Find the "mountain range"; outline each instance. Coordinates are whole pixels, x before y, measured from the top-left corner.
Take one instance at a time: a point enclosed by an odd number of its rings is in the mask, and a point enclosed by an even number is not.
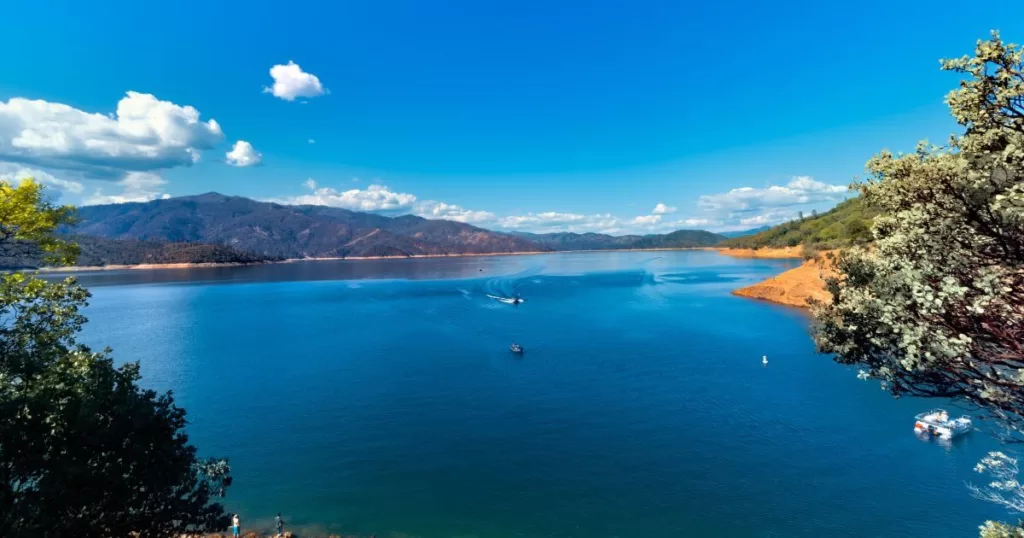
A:
[[[91,261],[105,263],[138,263],[137,258],[175,261],[173,253],[188,254],[186,261],[205,261],[204,256],[274,259],[291,258],[441,255],[620,249],[683,248],[712,246],[726,238],[721,235],[699,230],[682,230],[665,234],[617,236],[592,233],[564,233],[544,234],[495,232],[459,222],[426,219],[410,215],[392,217],[323,206],[285,205],[214,193],[157,200],[149,202],[86,206],[77,210],[78,224],[64,232],[78,237]],[[186,249],[181,244],[198,244],[226,247],[219,250]],[[119,256],[118,248],[126,248],[132,255]],[[161,243],[180,245],[162,248]]]

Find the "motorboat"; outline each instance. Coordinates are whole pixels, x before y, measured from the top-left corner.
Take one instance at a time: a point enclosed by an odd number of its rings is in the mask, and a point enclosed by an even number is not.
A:
[[[525,302],[525,299],[518,296],[514,297],[505,297],[493,295],[488,295],[488,297],[503,303],[512,305],[517,306]]]
[[[516,343],[512,343],[509,348],[511,352],[516,354],[520,354],[520,355],[524,353],[524,350],[522,346]]]
[[[932,410],[916,415],[915,432],[934,436],[946,440],[967,433],[972,430],[973,426],[971,419],[965,415],[952,420],[947,411],[940,409],[932,409]]]

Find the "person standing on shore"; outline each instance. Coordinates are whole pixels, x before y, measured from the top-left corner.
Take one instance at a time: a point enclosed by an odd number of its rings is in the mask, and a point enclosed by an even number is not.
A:
[[[279,511],[278,513],[275,522],[277,534],[277,538],[281,538],[284,533],[284,522]]]
[[[239,516],[237,513],[232,516],[232,530],[234,538],[239,538],[240,534],[240,521]]]

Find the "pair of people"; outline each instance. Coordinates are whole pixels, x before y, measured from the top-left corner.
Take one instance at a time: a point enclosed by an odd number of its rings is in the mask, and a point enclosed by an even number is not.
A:
[[[240,538],[240,518],[237,513],[232,516],[232,533],[235,538]],[[277,533],[277,538],[281,538],[284,533],[284,521],[279,511],[275,519],[275,525]]]

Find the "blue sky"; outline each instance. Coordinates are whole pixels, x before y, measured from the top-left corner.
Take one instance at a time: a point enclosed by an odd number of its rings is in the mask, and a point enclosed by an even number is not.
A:
[[[970,53],[975,41],[997,27],[1008,41],[1024,42],[1024,3],[1006,2],[997,10],[965,9],[962,3],[873,2],[722,2],[691,6],[679,1],[585,2],[392,1],[311,3],[243,2],[12,1],[5,4],[5,29],[0,34],[0,177],[41,176],[66,203],[135,201],[213,191],[287,203],[320,203],[356,209],[452,218],[499,230],[643,232],[681,228],[738,229],[777,222],[835,204],[872,154],[883,148],[908,151],[921,137],[941,141],[955,129],[941,100],[958,79],[938,70],[938,58]]]

